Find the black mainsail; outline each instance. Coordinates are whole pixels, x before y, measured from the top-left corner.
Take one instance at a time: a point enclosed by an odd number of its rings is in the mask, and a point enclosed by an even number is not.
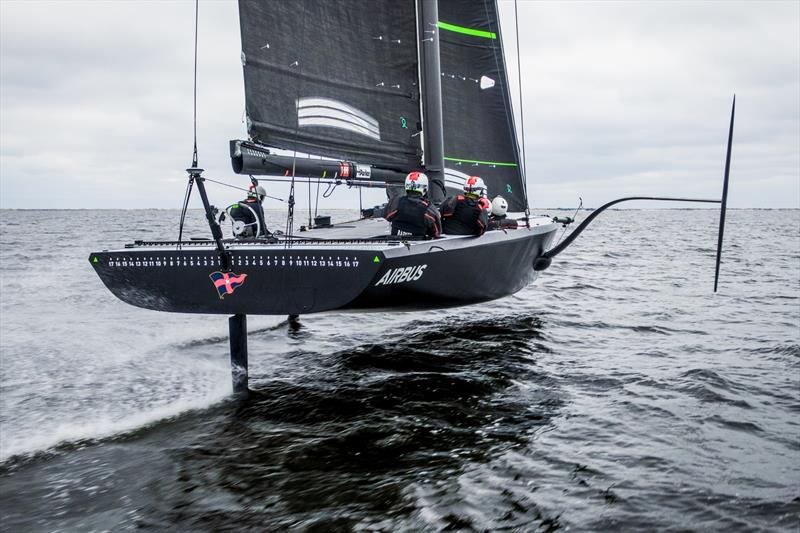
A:
[[[337,2],[322,0],[240,0],[239,4],[248,132],[252,140],[262,145],[401,170],[409,170],[421,167],[422,151],[419,134],[421,129],[416,14],[415,0],[380,1],[356,0]]]
[[[460,188],[467,176],[476,175],[485,180],[490,196],[502,195],[508,202],[510,211],[524,211],[527,207],[525,185],[521,167],[499,25],[497,7],[494,0],[481,0],[470,2],[455,0],[439,0],[439,32],[441,62],[444,139],[445,179],[448,186]]]

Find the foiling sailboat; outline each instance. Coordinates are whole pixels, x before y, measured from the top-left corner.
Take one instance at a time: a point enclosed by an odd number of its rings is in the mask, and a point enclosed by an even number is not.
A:
[[[677,199],[636,197],[616,200],[596,210],[558,246],[551,247],[557,230],[568,220],[530,214],[495,0],[300,0],[239,0],[248,139],[229,142],[233,171],[253,178],[291,182],[286,233],[259,238],[223,238],[223,230],[208,197],[195,146],[187,193],[197,186],[213,238],[155,242],[136,241],[121,249],[93,252],[88,259],[108,289],[121,300],[143,308],[171,312],[229,314],[235,391],[247,391],[246,314],[296,315],[339,310],[419,310],[467,305],[508,296],[527,286],[603,210],[625,199]],[[483,177],[491,196],[501,193],[518,222],[518,229],[491,231],[481,236],[445,235],[434,240],[393,236],[385,219],[365,218],[339,225],[321,224],[293,234],[294,184],[308,180],[359,187],[383,187],[393,195],[409,171],[423,170],[431,181],[430,200],[438,205],[471,175]],[[722,203],[719,242],[721,246],[731,140],[730,135],[722,200],[686,199],[682,201]]]

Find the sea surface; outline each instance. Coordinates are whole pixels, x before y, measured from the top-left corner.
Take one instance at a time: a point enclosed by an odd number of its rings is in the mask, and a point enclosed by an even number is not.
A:
[[[800,210],[730,210],[719,293],[712,293],[717,210],[623,210],[606,212],[532,285],[515,295],[492,303],[429,313],[326,314],[301,316],[299,328],[280,317],[249,317],[250,385],[255,393],[246,401],[232,398],[226,317],[167,314],[127,306],[106,290],[88,263],[89,253],[139,239],[175,238],[178,211],[26,211],[0,210],[0,530],[13,532],[163,530],[200,531],[479,531],[632,530],[798,531],[800,527]],[[207,236],[200,211],[189,212],[189,235]],[[273,226],[283,225],[279,213],[269,213]]]

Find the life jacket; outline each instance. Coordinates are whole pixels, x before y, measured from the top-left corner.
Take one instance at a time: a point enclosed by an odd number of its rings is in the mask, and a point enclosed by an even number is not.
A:
[[[488,230],[505,229],[518,229],[518,223],[515,219],[509,218],[505,215],[499,216],[495,215],[491,215],[489,218]]]
[[[442,218],[444,233],[454,235],[481,235],[486,231],[488,224],[488,201],[484,198],[474,199],[461,195],[448,198],[441,206]]]
[[[421,197],[400,196],[392,199],[386,209],[385,218],[392,223],[392,235],[403,233],[418,236],[424,236],[437,237],[440,232],[440,221],[438,212],[435,207]]]

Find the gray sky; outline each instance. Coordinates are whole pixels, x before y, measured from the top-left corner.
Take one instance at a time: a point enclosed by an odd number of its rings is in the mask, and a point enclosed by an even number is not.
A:
[[[579,195],[590,207],[627,194],[651,194],[719,197],[731,98],[738,94],[730,202],[733,207],[800,207],[800,2],[548,2],[519,0],[529,192],[535,207],[574,206]],[[0,206],[4,208],[180,207],[191,157],[194,3],[190,1],[129,2],[0,0]],[[244,105],[237,6],[232,1],[200,1],[198,132],[200,162],[209,177],[246,184],[230,170],[227,140],[246,136],[242,120]],[[509,72],[517,100],[513,2],[500,1]],[[239,197],[238,192],[213,188],[211,201],[220,206]],[[353,195],[343,192],[329,205],[352,207]],[[381,199],[381,191],[368,191],[365,202]],[[270,190],[284,197],[283,185]]]

